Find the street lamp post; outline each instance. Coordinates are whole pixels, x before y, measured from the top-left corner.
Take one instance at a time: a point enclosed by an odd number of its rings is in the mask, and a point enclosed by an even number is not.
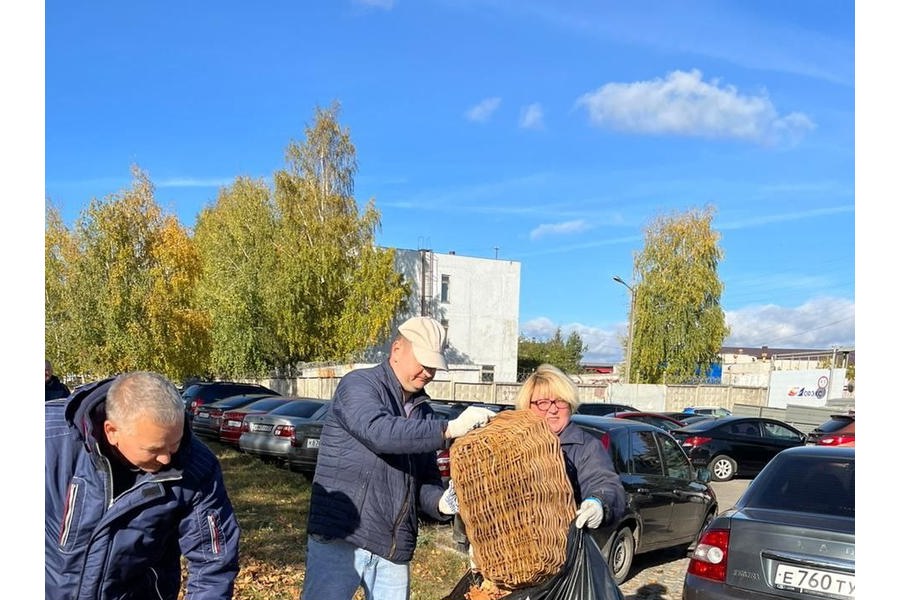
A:
[[[635,297],[634,289],[619,276],[614,276],[612,280],[623,285],[629,290],[630,296],[630,304],[628,336],[628,343],[626,351],[626,383],[631,383],[632,350],[634,333],[634,319]]]

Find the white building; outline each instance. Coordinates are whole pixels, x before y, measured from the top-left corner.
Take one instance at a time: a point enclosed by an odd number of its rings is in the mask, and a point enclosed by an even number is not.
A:
[[[396,249],[396,268],[410,284],[412,289],[407,307],[397,317],[392,330],[411,316],[429,316],[441,322],[447,332],[447,360],[450,372],[439,371],[434,379],[464,382],[515,382],[517,374],[520,278],[521,264],[517,261],[469,257],[423,250]],[[367,355],[372,362],[382,361],[389,346],[388,342]]]

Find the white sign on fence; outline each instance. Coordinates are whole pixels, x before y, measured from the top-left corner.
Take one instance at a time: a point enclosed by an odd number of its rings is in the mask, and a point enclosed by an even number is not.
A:
[[[768,401],[768,407],[784,408],[789,404],[819,407],[824,406],[828,399],[841,398],[846,374],[846,370],[842,368],[820,369],[777,371],[772,371],[770,375]]]

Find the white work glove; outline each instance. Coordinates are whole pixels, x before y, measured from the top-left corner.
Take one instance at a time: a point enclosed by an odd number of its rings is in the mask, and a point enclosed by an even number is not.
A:
[[[458,417],[449,421],[445,433],[446,439],[451,439],[461,437],[473,429],[486,425],[490,419],[494,417],[495,413],[487,408],[470,406],[463,411]]]
[[[456,494],[453,479],[449,481],[448,487],[442,495],[439,501],[438,508],[441,513],[447,515],[456,515],[459,511],[459,507],[458,498]]]
[[[575,524],[577,528],[583,528],[586,524],[588,528],[595,529],[600,526],[603,520],[603,509],[602,502],[597,498],[592,497],[584,500],[581,504],[580,507],[576,512],[576,520]]]

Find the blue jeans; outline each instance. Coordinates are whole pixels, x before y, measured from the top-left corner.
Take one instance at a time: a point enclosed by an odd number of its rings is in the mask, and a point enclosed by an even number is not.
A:
[[[325,540],[318,536],[308,536],[306,571],[303,587],[300,596],[301,600],[351,600],[357,589],[362,586],[367,600],[409,600],[409,563],[396,563],[357,547],[341,539]]]

